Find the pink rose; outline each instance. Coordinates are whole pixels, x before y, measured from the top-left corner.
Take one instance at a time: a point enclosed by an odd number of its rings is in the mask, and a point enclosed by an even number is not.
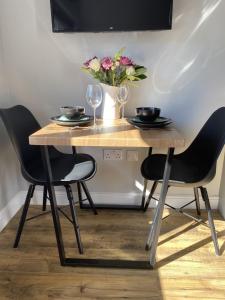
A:
[[[97,58],[95,55],[94,57],[85,62],[84,65],[85,67],[89,68],[90,64],[90,63],[92,60]]]
[[[128,57],[124,56],[121,56],[120,59],[120,64],[126,66],[132,66],[133,64],[132,60]]]
[[[111,69],[112,65],[113,67],[113,62],[112,58],[108,57],[106,57],[101,60],[101,65],[103,69],[107,70]]]

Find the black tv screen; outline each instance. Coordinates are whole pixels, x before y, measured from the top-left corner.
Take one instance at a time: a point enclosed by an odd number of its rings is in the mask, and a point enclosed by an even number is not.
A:
[[[92,32],[115,31],[128,31],[151,30],[156,30],[171,29],[172,25],[172,14],[173,0],[50,0],[51,4],[52,24],[53,32]]]

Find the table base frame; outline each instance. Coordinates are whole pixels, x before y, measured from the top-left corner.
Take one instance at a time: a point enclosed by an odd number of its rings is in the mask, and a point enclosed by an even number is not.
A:
[[[130,210],[143,211],[143,209],[144,209],[142,205],[128,205],[130,204],[126,205],[114,204],[95,204],[95,208],[98,209],[107,209],[124,210]],[[82,209],[91,209],[91,207],[87,204],[83,204],[81,208]]]
[[[107,259],[94,259],[66,258],[64,262],[63,266],[80,267],[85,267],[104,268],[108,268],[137,269],[142,269],[146,270],[153,269],[153,268],[148,261],[142,261],[136,260],[138,261],[128,260]]]
[[[153,224],[152,224],[149,236],[148,244],[150,248],[150,260],[148,261],[114,260],[116,259],[109,260],[107,259],[93,259],[71,258],[66,258],[61,226],[55,193],[54,187],[52,184],[53,179],[51,166],[49,157],[48,146],[43,146],[42,150],[43,161],[45,169],[47,182],[47,186],[53,221],[55,232],[58,251],[60,262],[62,266],[80,267],[111,268],[141,269],[153,269],[155,262],[155,257],[157,246],[158,239],[160,231],[162,214],[165,202],[166,192],[170,175],[171,167],[171,161],[173,156],[174,148],[169,148],[168,151],[166,163],[164,173],[159,202],[156,211]],[[142,200],[142,204],[138,207],[138,211],[139,210],[143,209],[143,198]],[[133,206],[127,206],[131,209],[137,209],[137,208],[130,208]],[[109,206],[106,208],[114,208]]]

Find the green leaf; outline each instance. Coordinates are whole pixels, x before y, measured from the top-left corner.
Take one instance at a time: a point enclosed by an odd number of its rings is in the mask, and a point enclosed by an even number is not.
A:
[[[140,68],[136,69],[135,70],[135,74],[136,76],[139,75],[143,74],[147,72],[147,69],[143,67]]]
[[[139,78],[139,80],[142,80],[147,78],[147,76],[143,74],[141,74],[136,77]]]
[[[143,68],[147,71],[147,67],[146,69],[144,66],[138,65],[133,66],[135,67],[135,71],[136,70]]]

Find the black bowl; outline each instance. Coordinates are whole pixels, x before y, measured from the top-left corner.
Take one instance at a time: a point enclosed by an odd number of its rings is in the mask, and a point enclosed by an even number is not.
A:
[[[136,108],[136,115],[141,119],[139,120],[146,121],[154,121],[158,116],[159,118],[160,113],[160,109],[155,107],[140,107]]]
[[[83,116],[81,115],[85,115],[85,108],[82,106],[64,106],[60,107],[60,109],[61,112],[63,116],[64,115],[69,118],[77,118]]]

